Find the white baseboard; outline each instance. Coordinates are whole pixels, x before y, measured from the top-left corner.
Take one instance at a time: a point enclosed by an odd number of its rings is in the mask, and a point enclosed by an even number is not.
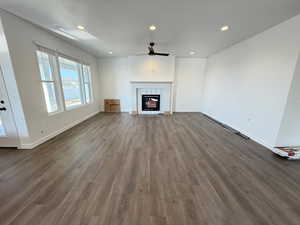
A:
[[[271,150],[275,147],[269,143],[268,143],[260,138],[254,135],[250,134],[245,133],[247,134],[246,135],[252,139],[254,141],[265,147],[270,150]]]
[[[99,113],[100,111],[100,110],[91,114],[66,126],[48,135],[43,137],[36,141],[32,143],[25,144],[21,144],[20,147],[17,148],[22,149],[32,149],[49,140],[60,134],[69,129],[90,118]]]
[[[221,121],[218,119],[217,119],[213,116],[209,114],[205,113],[202,114],[205,114],[209,116],[215,120],[220,122],[240,132],[248,137],[254,141],[265,147],[270,150],[271,150],[275,147],[273,145],[269,143],[264,140],[263,140],[255,135],[252,134],[248,132],[243,130],[244,129],[239,129],[239,128],[233,125],[225,123],[226,122]]]
[[[201,112],[201,110],[199,109],[194,109],[190,108],[188,109],[177,109],[173,112],[184,112],[182,113],[187,112],[193,112],[198,113],[196,112]]]
[[[175,112],[201,112],[201,107],[198,105],[191,106],[179,105],[178,104],[176,105],[175,106],[173,110]]]
[[[128,113],[132,111],[130,108],[122,108],[121,106],[120,112]],[[100,109],[101,109],[100,112],[105,112],[105,110],[102,106]]]

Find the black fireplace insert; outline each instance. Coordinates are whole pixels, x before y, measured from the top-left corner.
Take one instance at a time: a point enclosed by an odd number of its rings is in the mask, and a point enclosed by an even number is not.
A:
[[[142,95],[142,110],[145,111],[160,111],[160,95]]]

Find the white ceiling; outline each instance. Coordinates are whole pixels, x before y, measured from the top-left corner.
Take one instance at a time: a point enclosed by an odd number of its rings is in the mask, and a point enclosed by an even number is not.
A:
[[[216,52],[288,19],[300,13],[300,0],[294,0],[50,0],[46,1],[40,0],[0,0],[0,7],[32,22],[51,30],[57,25],[76,33],[76,25],[84,25],[89,35],[84,35],[78,40],[71,41],[76,45],[99,57],[111,56],[107,52],[112,51],[114,56],[123,56],[147,52],[146,42],[153,41],[158,42],[157,50],[173,52],[178,56],[188,56],[191,50],[196,52],[195,57],[206,57]],[[228,25],[232,28],[226,32],[220,32],[220,28],[224,25]],[[148,27],[153,24],[159,28],[153,32],[149,32]]]

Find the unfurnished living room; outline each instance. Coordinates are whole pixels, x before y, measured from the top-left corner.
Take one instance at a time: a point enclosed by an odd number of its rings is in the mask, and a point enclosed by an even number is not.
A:
[[[300,25],[300,0],[118,0],[0,0],[0,225],[300,225]]]

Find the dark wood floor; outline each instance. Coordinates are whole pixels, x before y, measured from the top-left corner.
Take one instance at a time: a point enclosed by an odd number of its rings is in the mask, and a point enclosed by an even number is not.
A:
[[[248,141],[230,133],[198,113],[183,113],[170,116],[133,117],[127,114],[100,114],[77,126],[34,150],[20,151],[4,150],[0,151],[0,225],[6,225],[124,225],[219,225],[300,225],[300,162],[282,160],[263,147],[250,140]]]

